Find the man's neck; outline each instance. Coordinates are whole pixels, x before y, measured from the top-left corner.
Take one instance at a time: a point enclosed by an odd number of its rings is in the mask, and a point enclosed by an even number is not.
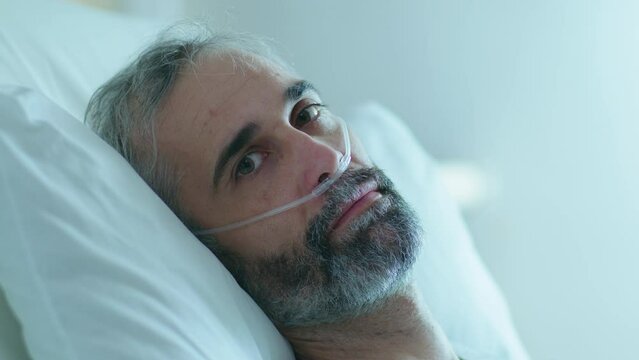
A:
[[[393,360],[416,359],[439,360],[450,360],[457,359],[445,336],[428,312],[419,305],[416,295],[412,291],[394,296],[379,308],[369,314],[350,320],[338,323],[299,328],[280,328],[282,332],[292,345],[298,359],[310,360],[329,359],[363,359],[372,360],[376,359]]]

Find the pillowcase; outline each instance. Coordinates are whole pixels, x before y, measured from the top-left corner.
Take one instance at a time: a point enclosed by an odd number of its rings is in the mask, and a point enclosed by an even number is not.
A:
[[[0,281],[10,307],[21,324],[24,341],[33,360],[104,359],[294,359],[289,345],[248,295],[244,293],[224,267],[184,226],[119,155],[81,123],[35,92],[18,87],[0,87],[0,164],[0,198],[3,204],[0,210]]]

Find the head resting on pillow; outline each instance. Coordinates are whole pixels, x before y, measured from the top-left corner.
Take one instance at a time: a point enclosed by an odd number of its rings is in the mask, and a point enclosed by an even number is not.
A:
[[[276,55],[264,40],[243,34],[217,33],[196,26],[184,31],[169,30],[147,48],[131,63],[96,91],[87,109],[86,120],[99,135],[125,157],[147,183],[196,235],[203,229],[216,228],[254,216],[306,195],[334,172],[344,151],[343,133],[338,131],[340,120],[323,102],[318,90]],[[421,240],[421,231],[414,215],[383,172],[374,166],[356,137],[351,133],[351,161],[346,170],[325,193],[301,205],[269,218],[213,235],[199,235],[200,240],[212,250],[276,325],[284,327],[306,327],[321,324],[332,324],[368,314],[382,306],[386,300],[404,291],[409,283],[409,271],[416,258]]]

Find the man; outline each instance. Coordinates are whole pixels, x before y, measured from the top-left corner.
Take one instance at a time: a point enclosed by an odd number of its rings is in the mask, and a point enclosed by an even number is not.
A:
[[[457,359],[442,331],[417,300],[410,279],[410,269],[417,255],[422,235],[414,215],[385,175],[373,165],[355,136],[343,131],[341,120],[327,109],[315,87],[298,76],[261,41],[245,36],[202,32],[180,38],[164,36],[95,93],[87,110],[87,120],[101,137],[117,149],[192,231],[216,254],[244,289],[253,297],[291,344],[299,359]],[[308,200],[275,215],[244,222],[300,199]],[[335,182],[323,193],[307,196],[328,179]],[[348,157],[350,144],[350,163],[338,178],[340,161]]]

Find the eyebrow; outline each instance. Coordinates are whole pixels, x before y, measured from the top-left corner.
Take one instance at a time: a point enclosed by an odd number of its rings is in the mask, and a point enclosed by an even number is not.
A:
[[[214,172],[213,181],[214,187],[218,186],[219,181],[223,174],[226,167],[231,159],[239,153],[246,145],[252,141],[260,130],[260,125],[249,121],[243,128],[238,131],[230,142],[225,146],[217,160]]]
[[[285,100],[289,102],[295,101],[301,98],[303,94],[309,91],[313,91],[319,95],[319,91],[315,87],[313,84],[306,80],[300,80],[287,88],[284,94]]]

